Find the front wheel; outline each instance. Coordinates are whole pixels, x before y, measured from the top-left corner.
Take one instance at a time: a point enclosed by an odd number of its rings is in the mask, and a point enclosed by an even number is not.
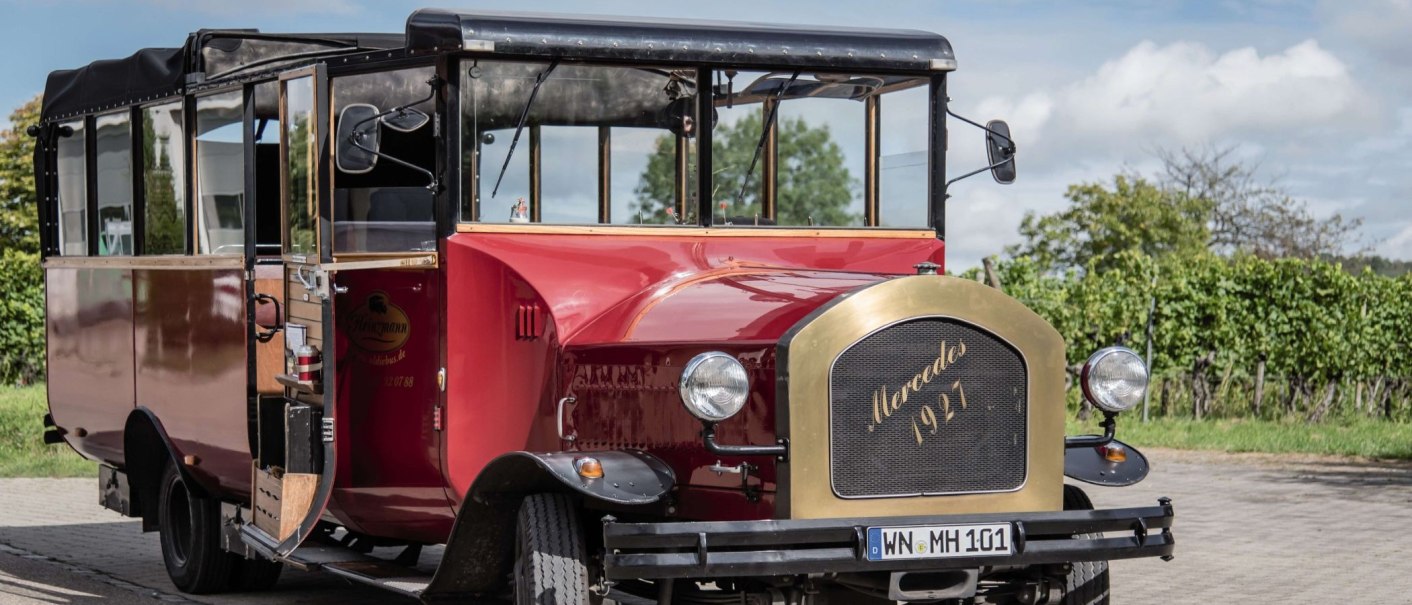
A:
[[[534,494],[525,499],[518,514],[514,571],[514,592],[516,605],[588,605],[597,601],[589,591],[589,577],[582,529],[575,509],[569,497],[562,494]]]
[[[1109,567],[1107,561],[1093,561],[1091,562],[1074,562],[1066,579],[1064,605],[1108,605],[1110,601],[1109,580]],[[1086,493],[1078,487],[1065,484],[1064,489],[1064,510],[1093,510],[1093,505]],[[1096,538],[1102,536],[1094,534],[1084,534],[1083,537]]]
[[[191,492],[174,463],[168,462],[160,482],[158,505],[158,522],[163,559],[170,578],[175,586],[185,593],[202,594],[226,590],[231,585],[234,559],[220,547],[220,503]]]

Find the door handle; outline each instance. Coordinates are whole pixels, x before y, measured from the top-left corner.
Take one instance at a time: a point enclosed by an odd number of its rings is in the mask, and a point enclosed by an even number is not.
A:
[[[273,303],[275,307],[275,320],[272,326],[262,330],[257,330],[255,333],[256,340],[261,343],[268,343],[282,330],[283,322],[284,324],[282,306],[278,298],[272,295],[264,293],[257,293],[252,296],[252,301],[258,305]]]

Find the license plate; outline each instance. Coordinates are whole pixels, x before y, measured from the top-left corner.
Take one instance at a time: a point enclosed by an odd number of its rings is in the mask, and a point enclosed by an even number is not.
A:
[[[1011,524],[1007,523],[951,525],[896,527],[868,527],[868,542],[867,559],[873,561],[992,556],[1003,556],[1012,554]]]

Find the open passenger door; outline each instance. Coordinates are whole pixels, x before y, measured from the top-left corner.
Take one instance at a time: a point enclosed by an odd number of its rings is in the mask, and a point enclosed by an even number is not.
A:
[[[259,445],[252,471],[251,522],[241,527],[244,541],[276,558],[287,557],[313,532],[328,503],[336,470],[336,384],[324,384],[320,362],[323,348],[333,342],[334,306],[331,301],[332,283],[319,271],[322,261],[331,258],[327,238],[319,238],[321,207],[327,204],[328,81],[321,65],[282,74],[279,81],[280,170],[285,352],[284,370],[275,377],[283,388],[283,401],[262,402],[258,415]]]
[[[348,395],[339,393],[338,362],[345,346],[336,329],[340,294],[348,290],[335,282],[337,273],[361,270],[436,267],[436,252],[394,254],[336,262],[333,251],[333,169],[329,81],[322,64],[281,74],[279,90],[281,186],[282,268],[285,307],[284,320],[285,361],[283,371],[274,377],[283,388],[283,400],[260,404],[258,456],[253,465],[251,522],[241,528],[245,542],[276,559],[288,559],[307,538],[314,534],[334,491],[336,470],[347,463],[347,453],[340,459],[338,444],[347,440],[350,431],[338,419],[348,418]]]

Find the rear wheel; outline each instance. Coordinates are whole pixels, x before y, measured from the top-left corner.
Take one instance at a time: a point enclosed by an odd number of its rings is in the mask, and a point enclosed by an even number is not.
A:
[[[524,499],[517,521],[516,554],[514,566],[514,592],[516,605],[585,605],[596,602],[589,590],[588,582],[589,576],[582,530],[576,511],[569,497],[562,494],[535,494]]]
[[[1108,605],[1110,601],[1109,586],[1109,570],[1107,561],[1093,561],[1091,562],[1074,562],[1066,579],[1064,605]],[[1086,493],[1078,487],[1065,484],[1064,489],[1064,510],[1093,510],[1093,505]],[[1094,534],[1081,534],[1085,538],[1096,538],[1101,536]]]
[[[235,558],[220,547],[220,517],[219,502],[193,493],[178,471],[174,463],[168,462],[160,482],[158,505],[158,522],[163,559],[170,578],[175,586],[183,592],[201,594],[225,590],[230,585]]]

